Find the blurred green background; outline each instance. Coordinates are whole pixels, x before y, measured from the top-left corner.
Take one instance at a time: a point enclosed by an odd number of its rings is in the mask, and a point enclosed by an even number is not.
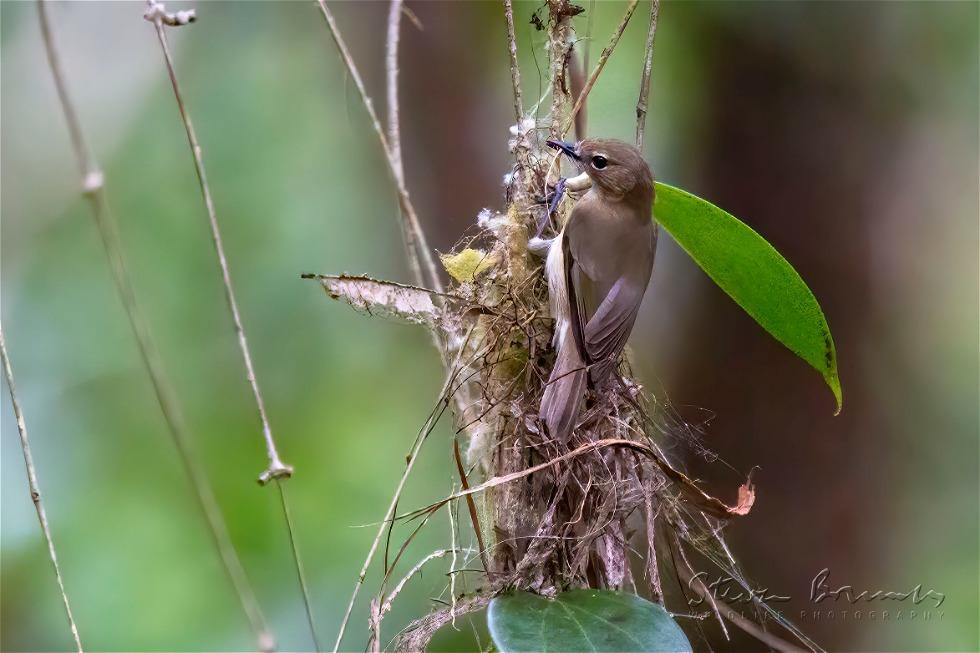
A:
[[[631,343],[640,376],[680,419],[704,427],[704,442],[742,472],[759,464],[757,508],[727,531],[733,549],[754,582],[794,598],[783,611],[830,650],[974,651],[978,649],[978,5],[974,3],[666,3],[657,36],[646,152],[659,178],[698,193],[747,220],[789,258],[819,297],[835,334],[845,394],[844,413],[834,419],[831,398],[815,375],[756,327],[664,235],[652,285]],[[331,644],[362,559],[386,507],[416,432],[436,400],[442,372],[425,332],[357,314],[329,300],[299,273],[354,271],[407,282],[392,186],[361,106],[313,2],[205,2],[194,26],[171,31],[178,71],[202,146],[253,355],[283,456],[298,471],[288,486],[322,640]],[[3,1],[2,9],[2,305],[5,331],[47,508],[83,641],[90,650],[243,650],[254,644],[208,539],[139,360],[78,181],[31,3]],[[50,14],[71,90],[99,161],[141,299],[234,540],[282,650],[311,647],[275,490],[255,485],[265,454],[222,293],[194,172],[155,36],[138,3],[52,3]],[[402,24],[402,121],[408,182],[433,247],[448,251],[485,206],[499,208],[512,112],[502,13],[498,2],[409,2],[425,30]],[[5,397],[2,403],[2,649],[65,650],[70,642],[29,497],[12,412]],[[643,3],[590,98],[590,133],[631,140],[647,13]],[[918,584],[946,594],[942,617],[870,618],[867,607],[809,603],[810,579],[825,566],[833,585],[906,592]],[[387,3],[336,3],[335,12],[378,108],[383,109],[383,42]],[[454,474],[445,422],[429,442],[402,505],[415,508],[449,492]],[[545,37],[528,23],[539,2],[515,6],[526,105],[546,87]],[[385,623],[387,637],[425,610],[446,587],[445,564],[436,561],[403,594]],[[449,544],[449,522],[441,515],[411,545],[398,576],[426,553]],[[623,2],[597,2],[593,62],[621,16]],[[379,579],[372,569],[344,648],[360,651],[366,643],[367,600]],[[688,468],[725,497],[738,477],[691,455]],[[759,648],[750,640],[724,641],[709,620],[703,629],[719,651]],[[813,609],[848,612],[847,618],[813,620]]]

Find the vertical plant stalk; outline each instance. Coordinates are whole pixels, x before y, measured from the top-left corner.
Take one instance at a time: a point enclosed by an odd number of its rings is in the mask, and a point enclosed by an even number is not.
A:
[[[80,653],[83,649],[76,623],[74,619],[65,587],[52,536],[42,501],[27,432],[25,419],[18,401],[11,365],[6,349],[2,326],[0,324],[0,355],[19,434],[26,470],[30,495],[35,508],[42,533],[47,545],[49,558],[53,567],[60,594],[76,649]]]
[[[510,69],[513,92],[515,114],[518,125],[523,120],[524,114],[519,65],[517,53],[517,46],[513,12],[512,0],[503,0],[504,11],[507,30],[509,59],[510,61]]]
[[[561,128],[563,111],[567,106],[566,74],[569,54],[573,45],[572,36],[571,17],[566,11],[568,3],[563,0],[548,0],[550,21],[548,34],[549,70],[549,76],[552,88],[551,122],[549,130],[550,138],[559,140],[564,130]]]
[[[801,651],[800,648],[765,630],[758,624],[743,616],[740,610],[734,608],[715,596],[715,592],[706,585],[693,571],[683,552],[682,543],[676,535],[672,535],[672,546],[681,556],[680,565],[675,558],[675,569],[681,581],[685,583],[700,596],[709,603],[719,620],[724,619],[772,649],[781,653],[795,653]],[[721,624],[722,629],[728,639],[727,629]]]
[[[506,28],[512,89],[516,123],[514,129],[513,151],[516,163],[515,169],[516,187],[525,187],[528,183],[528,177],[531,173],[530,147],[526,126],[534,127],[534,121],[525,120],[519,63],[517,53],[517,42],[514,21],[512,0],[503,0],[503,4]]]
[[[380,542],[384,534],[395,514],[401,494],[410,475],[423,445],[441,412],[435,409],[417,438],[407,459],[406,465],[384,517],[379,526],[360,571],[340,625],[336,641],[332,650],[336,653],[339,651],[357,597],[365,581],[369,567],[377,551]],[[455,376],[450,370],[439,395],[448,403],[449,393]]]
[[[92,216],[101,239],[114,283],[136,341],[141,360],[149,378],[173,443],[192,487],[224,569],[236,593],[261,649],[271,649],[272,636],[268,631],[265,620],[230,537],[222,514],[203,469],[191,450],[191,445],[172,389],[164,374],[160,357],[138,304],[115,224],[110,213],[104,190],[104,177],[89,149],[67,87],[48,19],[45,0],[39,0],[37,5],[43,42],[57,93],[68,128],[82,181],[83,191],[92,209]]]
[[[416,257],[420,259],[420,267],[429,279],[420,279],[418,284],[439,292],[444,290],[416,212],[409,195],[399,161],[394,158],[393,151],[365,87],[337,25],[334,17],[324,0],[318,0],[318,4],[343,61],[356,87],[367,112],[373,128],[381,144],[389,170],[395,182],[402,216],[407,223],[404,233],[410,237],[410,245],[407,249],[409,258]]]
[[[389,125],[391,141],[382,127],[371,99],[367,94],[361,77],[332,13],[324,0],[318,0],[318,4],[345,67],[356,88],[380,143],[390,172],[395,183],[403,222],[403,232],[406,236],[406,252],[410,261],[416,256],[420,261],[417,283],[421,286],[427,286],[439,293],[443,293],[443,287],[405,183],[400,153],[400,131],[398,121],[397,67],[397,33],[400,21],[393,5],[389,13],[388,36],[386,40],[386,70]],[[355,603],[389,521],[393,516],[402,493],[433,422],[431,416],[408,456],[406,467],[393,494],[389,507],[370,546],[357,578],[339,628],[333,651],[339,651]],[[470,338],[454,352],[451,347],[442,344],[438,330],[432,330],[433,341],[441,356],[447,376],[441,395],[445,396],[444,400],[447,404],[451,395],[460,407],[467,405],[466,391],[449,393],[460,359]],[[399,143],[398,150],[393,149],[392,142]],[[456,361],[450,365],[454,353]]]
[[[305,611],[314,646],[314,650],[318,653],[323,650],[318,637],[309,591],[298,547],[294,533],[295,529],[292,520],[288,502],[286,496],[285,483],[277,481],[276,485],[279,491],[282,510],[287,526],[287,531],[298,580],[301,589]]]
[[[591,44],[592,40],[596,0],[590,0],[589,7],[587,11],[587,19],[586,30],[584,38],[582,61],[582,67],[583,71],[588,69],[590,61]]]
[[[227,260],[203,161],[202,151],[181,93],[164,25],[178,26],[193,22],[195,16],[189,12],[178,12],[173,15],[166,13],[162,4],[148,0],[148,10],[143,16],[154,25],[161,47],[172,88],[191,151],[208,218],[211,234],[221,273],[227,304],[232,318],[247,376],[260,420],[267,451],[268,467],[259,477],[259,483],[265,485],[271,480],[275,480],[279,489],[283,513],[295,569],[298,577],[313,641],[317,644],[316,631],[308,588],[296,540],[286,495],[281,483],[291,477],[294,469],[283,462],[279,456],[252,361],[242,320],[235,296]]]
[[[638,4],[638,0],[631,0],[620,22],[607,45],[600,54],[595,66],[574,104],[567,121],[560,131],[559,137],[566,133],[573,123],[576,115],[580,111],[586,100],[599,75],[602,71],[607,61],[616,47]]]
[[[389,9],[385,54],[388,128],[387,135],[390,148],[391,170],[397,185],[405,186],[403,162],[402,158],[399,116],[398,85],[399,68],[398,63],[398,49],[400,37],[400,28],[403,5],[402,0],[392,0]],[[407,257],[415,283],[425,286],[425,282],[417,249],[419,240],[416,236],[411,222],[404,217],[399,222]]]
[[[392,171],[397,184],[405,186],[404,171],[401,150],[401,137],[400,133],[398,80],[399,68],[398,64],[401,16],[404,10],[403,0],[392,0],[389,7],[385,53],[386,69],[386,88],[388,131],[388,141],[391,152]],[[404,219],[400,221],[407,255],[417,283],[424,286],[424,282],[415,245],[424,241],[424,235],[419,225],[419,232],[423,238],[414,238],[411,233],[411,224]],[[433,330],[430,335],[445,364],[447,360],[447,355],[443,347],[438,333]],[[478,540],[482,542],[480,526],[473,509],[471,513],[472,521]],[[461,472],[461,482],[466,485],[465,472]]]
[[[268,457],[268,468],[259,476],[259,482],[264,485],[273,479],[289,478],[294,470],[281,460],[267,415],[264,400],[258,384],[242,320],[233,288],[228,264],[202,157],[202,150],[186,108],[176,75],[172,56],[164,27],[165,22],[162,6],[153,0],[148,0],[149,9],[145,17],[154,25],[161,47],[172,88],[191,151],[199,184],[206,210],[213,243],[220,268],[226,301],[231,315],[246,373],[260,419]]]
[[[391,156],[393,164],[393,171],[397,179],[404,180],[403,164],[402,160],[399,115],[398,84],[399,68],[398,57],[401,17],[403,9],[403,0],[391,0],[389,8],[385,54],[388,131],[388,140],[391,150]]]
[[[658,19],[660,4],[660,0],[650,0],[650,15],[649,24],[645,47],[644,65],[641,80],[638,100],[636,108],[636,127],[635,142],[637,147],[642,150],[645,132],[646,119],[650,92],[650,84],[652,69],[654,41],[658,24]]]

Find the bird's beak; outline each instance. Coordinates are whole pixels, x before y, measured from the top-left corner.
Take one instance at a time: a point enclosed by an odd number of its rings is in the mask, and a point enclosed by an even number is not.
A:
[[[576,144],[564,141],[552,140],[547,140],[546,144],[550,147],[561,151],[577,162],[580,158],[576,151]]]

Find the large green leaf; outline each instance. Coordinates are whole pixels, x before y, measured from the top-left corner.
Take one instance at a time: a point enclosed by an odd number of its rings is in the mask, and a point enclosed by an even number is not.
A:
[[[536,652],[636,651],[664,653],[689,653],[692,649],[682,630],[661,606],[631,594],[604,590],[575,590],[558,594],[554,600],[525,592],[498,596],[491,602],[488,611],[488,626],[495,646],[501,653]]]
[[[819,372],[833,393],[836,401],[836,415],[842,406],[842,394],[838,373],[835,346],[825,317],[815,297],[801,277],[783,256],[755,231],[732,215],[714,205],[683,190],[657,182],[656,187],[655,218],[721,289],[725,292],[769,333]]]

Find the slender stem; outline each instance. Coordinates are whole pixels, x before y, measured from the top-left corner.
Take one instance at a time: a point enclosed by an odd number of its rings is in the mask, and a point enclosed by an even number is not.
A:
[[[551,121],[549,131],[551,139],[559,139],[563,131],[561,127],[562,112],[566,105],[567,93],[564,82],[566,75],[568,54],[572,46],[572,33],[570,23],[570,18],[565,12],[561,11],[564,7],[562,0],[548,0],[551,23],[548,45],[549,57],[549,73],[552,90]]]
[[[81,653],[83,649],[67,595],[52,536],[42,501],[27,432],[25,419],[18,401],[11,366],[6,349],[2,326],[0,326],[0,354],[19,434],[28,480],[29,491],[48,550],[49,558],[53,568],[75,647]]]
[[[517,54],[517,44],[514,23],[512,0],[503,0],[504,11],[507,29],[508,47],[510,63],[510,69],[513,92],[515,114],[518,126],[522,120],[524,115],[519,64]]]
[[[460,365],[473,331],[471,327],[451,364],[446,364],[446,378],[440,392],[440,401],[430,414],[419,434],[407,459],[406,467],[395,490],[385,518],[381,521],[377,532],[362,566],[343,617],[333,651],[335,653],[339,650],[354,604],[366,577],[367,572],[390,520],[394,518],[401,495],[423,444],[446,408],[451,398],[455,397],[458,403],[460,399],[457,393],[465,386],[466,380],[461,381],[454,389],[453,385],[461,371],[469,365]],[[487,352],[481,349],[472,356],[474,360]]]
[[[561,134],[566,133],[573,123],[575,117],[583,105],[598,77],[616,46],[636,8],[639,0],[631,0],[624,15],[607,45],[601,53],[594,68],[581,92],[577,98],[567,122],[561,130]]]
[[[123,253],[115,223],[112,218],[104,193],[103,176],[87,145],[81,126],[69,94],[51,32],[44,0],[38,0],[38,9],[42,35],[51,72],[69,131],[85,194],[92,208],[92,216],[100,236],[115,286],[137,344],[139,353],[170,435],[201,510],[224,569],[237,595],[261,649],[271,648],[272,639],[257,601],[229,535],[224,519],[203,469],[191,450],[191,442],[184,425],[174,393],[165,376],[159,354],[154,344],[150,331],[139,307]]]
[[[787,653],[792,653],[802,650],[777,636],[764,630],[756,623],[744,617],[735,609],[720,599],[714,596],[712,591],[688,569],[686,564],[677,566],[677,571],[685,583],[711,604],[717,614],[729,622],[774,650]],[[679,541],[676,546],[680,547]]]
[[[148,0],[149,10],[145,17],[153,22],[161,47],[177,105],[186,132],[208,217],[213,242],[221,271],[227,304],[232,317],[247,375],[259,416],[267,449],[268,467],[258,478],[261,485],[275,479],[279,488],[285,523],[291,546],[294,564],[301,590],[314,643],[319,648],[307,583],[295,537],[293,524],[282,482],[292,476],[293,468],[283,463],[279,457],[252,361],[242,321],[233,289],[232,282],[214,206],[206,176],[201,149],[183,99],[176,76],[175,68],[164,28],[164,14],[155,0]]]
[[[639,96],[636,108],[636,134],[635,138],[636,146],[642,150],[645,131],[646,118],[650,91],[650,83],[652,68],[654,43],[658,22],[660,0],[651,0],[649,26],[646,40],[643,72],[641,78]]]
[[[591,44],[592,40],[595,10],[596,0],[590,0],[588,11],[588,15],[583,50],[583,57],[582,64],[583,70],[588,70],[590,59]]]
[[[372,100],[368,95],[360,75],[340,32],[333,15],[324,0],[318,0],[319,6],[343,61],[364,105],[373,128],[381,144],[386,161],[395,183],[402,215],[408,224],[405,233],[410,235],[409,257],[418,256],[429,279],[417,279],[419,285],[427,286],[434,290],[441,292],[443,287],[416,212],[411,200],[397,161],[374,108]]]
[[[402,158],[399,116],[398,77],[399,73],[398,60],[398,52],[401,18],[403,11],[403,0],[392,0],[389,7],[388,24],[385,52],[388,130],[387,137],[390,145],[391,171],[398,185],[405,186],[404,170]],[[399,221],[407,257],[415,282],[421,285],[425,284],[417,249],[418,245],[410,221],[404,218]]]
[[[413,576],[420,572],[423,567],[429,562],[435,559],[443,557],[451,553],[454,557],[459,550],[454,544],[450,549],[443,549],[434,551],[423,558],[401,579],[381,606],[379,612],[381,616],[390,610],[394,600]],[[453,597],[453,603],[455,603],[455,597]]]
[[[453,610],[455,610],[456,594],[456,572],[458,560],[457,553],[458,508],[458,503],[447,503],[447,509],[450,531],[452,556],[448,572],[450,577],[449,587],[450,599]]]
[[[394,176],[404,185],[404,173],[401,150],[401,141],[399,121],[399,111],[398,78],[399,74],[398,53],[400,37],[400,26],[403,7],[403,0],[391,0],[389,8],[385,54],[386,68],[387,114],[388,122],[388,140],[391,150],[392,168]]]
[[[268,457],[268,467],[258,478],[263,485],[273,478],[289,478],[293,470],[280,459],[266,411],[264,401],[257,380],[245,332],[233,287],[228,264],[202,157],[202,152],[177,80],[172,56],[162,20],[157,16],[152,19],[162,50],[171,84],[193,157],[194,164],[208,218],[213,244],[216,252],[221,273],[226,301],[232,318],[248,381],[252,391],[260,419]],[[148,0],[151,7],[157,5],[153,0]]]
[[[340,648],[353,608],[360,590],[365,581],[368,570],[390,521],[394,516],[402,493],[424,443],[435,422],[441,412],[434,409],[415,442],[407,460],[405,468],[397,485],[386,513],[380,524],[361,568],[351,596],[345,611],[333,649],[333,653],[337,653]],[[455,375],[450,369],[440,394],[448,402],[448,394]]]
[[[80,174],[84,181],[91,172],[98,172],[97,166],[92,157],[80,126],[80,122],[67,88],[59,57],[55,48],[47,13],[46,0],[38,0],[37,5],[42,38],[58,96],[66,121]]]
[[[277,478],[276,482],[280,495],[282,509],[286,521],[288,534],[298,579],[301,588],[305,610],[314,646],[314,650],[318,653],[323,650],[318,639],[310,596],[295,535],[284,482]]]

